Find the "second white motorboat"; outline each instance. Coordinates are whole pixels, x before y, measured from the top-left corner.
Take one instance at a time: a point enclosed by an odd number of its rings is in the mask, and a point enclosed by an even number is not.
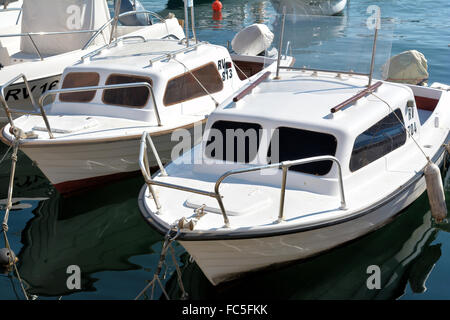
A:
[[[13,120],[2,131],[2,140],[9,145],[18,141],[20,149],[35,162],[60,193],[67,194],[139,171],[138,159],[139,153],[138,146],[142,132],[150,131],[165,163],[172,159],[172,149],[178,142],[179,137],[171,138],[174,131],[192,135],[192,146],[201,140],[201,131],[208,115],[222,102],[250,82],[262,81],[266,71],[276,69],[277,57],[231,55],[225,47],[193,41],[188,45],[183,41],[169,39],[147,40],[137,37],[124,40],[85,56],[81,62],[65,69],[62,78],[62,89],[48,91],[35,106],[37,115],[26,115]],[[292,64],[292,58],[283,56],[279,64],[287,66]],[[46,97],[56,95],[55,102],[44,107]],[[150,165],[155,167],[158,163],[152,159]]]
[[[139,14],[134,11],[116,14],[111,18],[106,0],[85,0],[81,1],[67,0],[60,0],[56,2],[52,0],[24,0],[21,18],[21,22],[13,27],[0,30],[0,85],[9,84],[5,89],[5,100],[12,107],[30,110],[29,90],[37,98],[48,90],[58,88],[59,80],[64,69],[78,61],[81,57],[100,48],[118,39],[126,37],[141,37],[145,39],[158,39],[168,37],[182,40],[185,36],[183,30],[176,18],[164,19],[151,11],[143,11]],[[146,25],[125,25],[134,20],[130,18],[142,15],[152,18],[153,23]],[[7,82],[22,72],[30,85],[28,90],[23,80],[12,84]],[[7,117],[0,111],[0,123],[7,123]]]

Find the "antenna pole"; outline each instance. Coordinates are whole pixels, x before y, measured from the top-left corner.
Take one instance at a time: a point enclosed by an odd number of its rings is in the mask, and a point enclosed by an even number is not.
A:
[[[120,14],[121,0],[117,0],[117,1],[115,4],[114,21],[111,30],[110,39],[109,43],[111,43],[112,42],[114,38],[114,34],[117,34],[117,30],[118,18],[119,14]],[[117,36],[116,37],[117,39]]]
[[[279,72],[280,66],[281,54],[283,45],[284,33],[285,25],[286,11],[286,7],[283,7],[282,24],[281,34],[280,39],[278,53],[277,66],[276,75],[274,79],[279,79]]]
[[[196,45],[198,42],[198,40],[196,34],[195,25],[195,21],[194,4],[194,0],[192,0],[191,7],[191,21],[193,37],[194,37]]]
[[[371,85],[373,74],[374,64],[376,49],[376,45],[378,34],[378,30],[380,26],[380,22],[379,20],[380,18],[378,16],[375,28],[374,40],[373,45],[371,63],[370,68],[369,79],[367,87],[370,87]]]
[[[186,42],[186,46],[189,47],[189,24],[188,7],[188,1],[191,1],[189,0],[184,0],[184,6],[185,24],[185,32]]]

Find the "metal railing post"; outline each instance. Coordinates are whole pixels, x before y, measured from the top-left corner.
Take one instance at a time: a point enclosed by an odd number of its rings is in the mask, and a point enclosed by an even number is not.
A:
[[[142,155],[142,159],[144,162],[144,169],[141,165],[141,171],[144,175],[145,181],[152,181],[151,176],[149,164],[148,160],[147,147],[147,138],[150,138],[149,137],[148,133],[144,132],[141,138],[140,147],[140,161]],[[153,184],[147,183],[150,192],[154,200],[156,207],[158,211],[161,209],[161,205],[159,201],[152,185]]]
[[[109,43],[113,42],[114,34],[118,35],[116,31],[119,17],[119,15],[121,4],[121,0],[117,0],[114,13],[114,22],[112,25],[112,26]],[[116,37],[117,39],[117,36]]]
[[[40,58],[41,62],[42,61],[44,60],[36,44],[32,38],[31,34],[28,33],[28,36],[33,45],[33,46],[35,49],[35,50]]]
[[[114,22],[115,18],[116,17],[113,17],[103,25],[103,26],[96,30],[94,30],[94,34],[86,43],[83,47],[82,50],[86,50],[98,36],[100,34],[110,25]],[[146,15],[152,16],[158,19],[162,22],[166,23],[166,20],[159,15],[151,11],[146,10],[142,10],[140,11],[131,11],[123,13],[118,16],[118,19],[131,15],[144,14],[148,14]],[[112,29],[111,32],[113,31]]]
[[[278,222],[282,222],[284,219],[283,215],[284,211],[285,192],[287,179],[287,175],[288,167],[283,165],[282,166],[282,180],[281,189],[280,204],[279,211]]]
[[[281,60],[282,51],[284,34],[285,25],[286,11],[286,7],[283,7],[282,23],[282,27],[279,45],[277,63],[277,67],[275,79],[279,79],[279,72]]]
[[[11,128],[15,128],[11,114],[14,110],[11,111],[6,101],[4,94],[4,90],[9,86],[13,84],[21,78],[23,79],[31,101],[34,109],[37,111],[39,110],[47,128],[50,138],[52,139],[54,138],[47,118],[43,108],[40,104],[38,109],[36,106],[36,102],[32,93],[31,88],[29,84],[25,75],[24,74],[20,74],[3,85],[0,90],[0,96],[2,104],[4,107],[5,112],[8,118]]]
[[[282,177],[279,212],[277,222],[278,224],[284,220],[284,208],[287,177],[288,170],[291,166],[315,162],[326,161],[332,161],[337,164],[340,199],[340,210],[347,210],[346,204],[341,164],[338,159],[333,156],[320,156],[290,161],[286,161],[279,163],[232,170],[226,172],[217,179],[214,188],[214,192],[210,192],[183,186],[152,180],[148,163],[146,139],[152,140],[150,136],[146,131],[142,136],[140,149],[139,162],[140,168],[146,182],[149,187],[156,204],[157,208],[161,207],[158,199],[156,199],[152,185],[154,185],[202,195],[215,198],[217,201],[223,217],[225,227],[230,227],[230,222],[220,192],[220,185],[229,176],[238,174],[264,170],[265,169],[278,168],[282,168]],[[153,145],[152,151],[157,159],[159,157],[156,150]],[[158,162],[160,169],[163,165]]]

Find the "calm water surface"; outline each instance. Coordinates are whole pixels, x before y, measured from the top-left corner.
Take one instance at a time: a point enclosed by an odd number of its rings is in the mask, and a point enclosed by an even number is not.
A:
[[[25,155],[20,154],[14,189],[14,207],[9,220],[11,246],[20,258],[19,270],[26,283],[28,292],[42,299],[133,299],[152,277],[158,261],[162,238],[141,219],[136,197],[144,181],[139,177],[106,186],[93,192],[66,199],[61,197]],[[194,262],[190,263],[189,258],[181,246],[176,246],[177,259],[182,266],[184,284],[191,298],[196,299],[256,298],[281,299],[450,299],[450,224],[435,225],[431,220],[427,197],[424,195],[391,224],[351,244],[302,263],[295,263],[277,270],[257,274],[218,288],[212,287]],[[395,24],[392,35],[392,55],[410,49],[420,50],[428,60],[430,82],[450,83],[450,6],[447,0],[422,1],[398,0],[383,1],[349,0],[349,4],[342,16],[335,19],[344,25],[334,33],[320,33],[311,41],[309,32],[299,32],[303,53],[315,50],[317,43],[332,46],[337,39],[347,37],[352,29],[345,26],[353,19],[367,16],[366,10],[369,5],[376,4],[381,7],[383,20]],[[243,1],[223,0],[224,8],[221,19],[214,18],[208,1],[196,1],[196,22],[199,39],[223,45],[242,27],[256,22],[272,24],[276,13],[270,1],[260,0]],[[16,278],[0,274],[0,299],[23,299]],[[68,290],[66,284],[66,267],[73,264],[80,266],[82,273],[82,290],[75,292]],[[370,265],[379,265],[382,272],[382,290],[369,291],[366,287],[366,268]],[[179,17],[183,16],[181,9],[166,9],[167,1],[149,0],[143,2],[148,9],[164,15],[172,11]],[[180,294],[173,267],[170,263],[164,283],[171,298],[178,298]],[[0,199],[6,199],[10,165],[9,159],[0,164]],[[445,181],[447,204],[450,208],[450,175],[446,174]],[[2,156],[8,149],[2,145],[0,151]]]

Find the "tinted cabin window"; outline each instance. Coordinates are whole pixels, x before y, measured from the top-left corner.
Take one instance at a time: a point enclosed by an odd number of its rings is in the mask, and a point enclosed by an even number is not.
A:
[[[147,87],[139,86],[141,87],[137,87],[114,89],[108,89],[104,90],[103,97],[103,101],[105,104],[118,105],[128,107],[135,107],[137,108],[144,107],[147,103],[150,97],[150,93]],[[129,75],[111,74],[107,79],[105,83],[107,85],[122,84],[131,83],[146,82],[152,85],[152,80],[146,77],[133,76]]]
[[[211,63],[191,71],[193,73],[188,72],[181,75],[170,80],[167,85],[163,101],[166,106],[168,106],[207,95],[206,91],[211,94],[221,91],[223,88],[223,81],[219,74],[215,64],[211,62]],[[206,90],[205,91],[195,78],[201,83]],[[195,79],[192,75],[194,73]]]
[[[261,135],[261,131],[262,127],[258,124],[253,123],[226,121],[217,121],[212,126],[206,145],[205,153],[209,157],[217,160],[221,160],[233,162],[248,163],[254,160],[258,152]]]
[[[350,170],[353,172],[363,167],[380,158],[401,146],[406,142],[406,133],[403,127],[403,118],[400,110],[398,108],[396,111],[390,114],[361,134],[356,138],[353,149],[350,162]]]
[[[97,86],[99,82],[99,74],[92,72],[73,72],[66,75],[63,81],[62,87],[63,89],[70,88],[75,88],[93,86]],[[70,93],[60,94],[59,99],[64,102],[89,102],[95,97],[96,91],[88,91],[84,92]]]
[[[333,135],[317,132],[305,130],[286,127],[279,127],[278,130],[279,159],[272,157],[272,151],[276,153],[276,131],[274,134],[271,141],[268,152],[268,163],[275,163],[283,161],[294,160],[319,156],[328,155],[335,156],[337,145],[337,140]],[[331,170],[333,163],[332,161],[323,161],[293,166],[288,170],[317,175],[325,175]]]

